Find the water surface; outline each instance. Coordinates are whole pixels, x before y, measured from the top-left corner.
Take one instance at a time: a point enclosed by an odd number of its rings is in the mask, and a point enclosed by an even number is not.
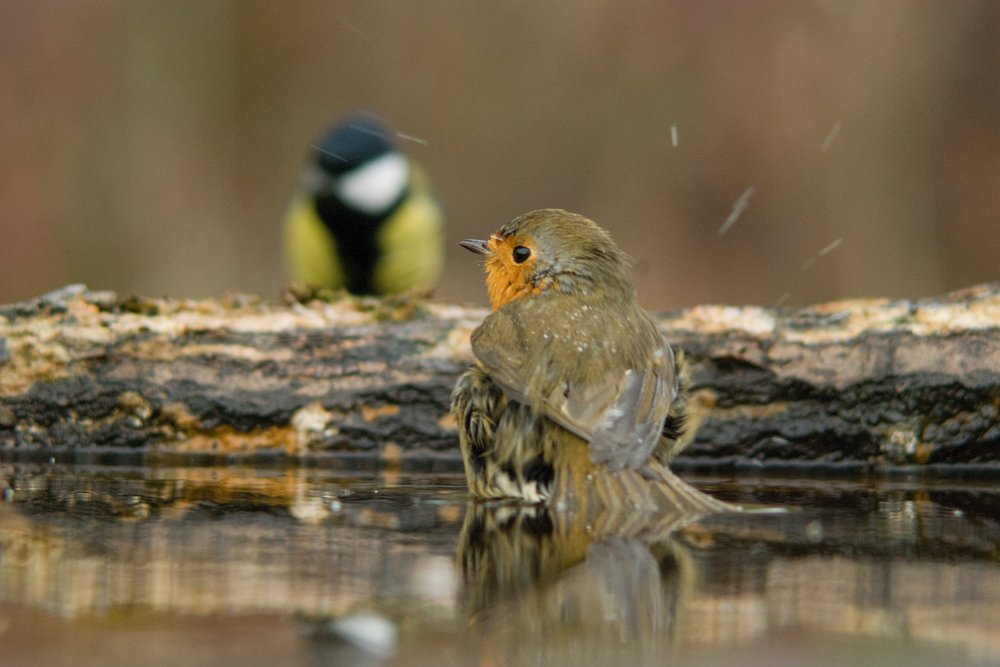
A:
[[[121,467],[19,464],[5,466],[14,500],[0,505],[0,644],[5,665],[101,665],[568,664],[799,665],[878,665],[1000,664],[1000,490],[988,483],[893,481],[862,483],[802,479],[690,478],[699,488],[727,501],[789,510],[678,518],[610,525],[586,524],[538,509],[468,504],[462,473],[239,468]]]

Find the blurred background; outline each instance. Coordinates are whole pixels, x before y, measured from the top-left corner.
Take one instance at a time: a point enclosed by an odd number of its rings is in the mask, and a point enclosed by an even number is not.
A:
[[[1000,278],[1000,3],[985,0],[704,2],[700,0],[582,0],[479,2],[428,0],[1,0],[0,5],[0,303],[27,299],[69,282],[147,296],[208,297],[234,290],[277,298],[286,283],[280,248],[280,223],[310,144],[342,115],[365,108],[391,121],[408,153],[426,168],[448,216],[448,256],[439,299],[486,304],[480,266],[455,240],[486,235],[517,214],[541,207],[561,207],[586,215],[607,228],[635,261],[634,274],[644,306],[658,311],[704,303],[801,305],[844,297],[922,297]]]

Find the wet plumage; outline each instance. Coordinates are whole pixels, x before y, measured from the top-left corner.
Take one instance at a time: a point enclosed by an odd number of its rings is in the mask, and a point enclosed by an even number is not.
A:
[[[317,146],[312,146],[300,193],[295,197],[286,214],[284,229],[285,258],[293,283],[300,287],[344,288],[354,294],[389,294],[434,286],[443,262],[442,211],[431,195],[423,172],[398,149],[392,131],[375,117],[359,113],[328,132]]]
[[[484,256],[493,311],[471,335],[477,364],[460,378],[453,395],[453,412],[457,420],[470,491],[479,497],[592,506],[596,504],[659,507],[693,506],[702,509],[715,503],[674,476],[665,465],[685,442],[681,435],[686,414],[685,371],[654,320],[638,304],[625,257],[605,231],[585,217],[548,208],[521,216],[496,232],[488,241],[462,241],[463,246]]]

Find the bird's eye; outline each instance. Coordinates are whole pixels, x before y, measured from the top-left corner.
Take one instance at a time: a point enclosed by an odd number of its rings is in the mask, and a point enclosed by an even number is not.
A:
[[[512,255],[515,263],[520,264],[527,260],[531,255],[531,250],[524,246],[516,246],[513,250]]]

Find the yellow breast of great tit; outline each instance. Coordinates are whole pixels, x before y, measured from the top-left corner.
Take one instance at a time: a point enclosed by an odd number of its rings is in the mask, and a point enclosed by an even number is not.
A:
[[[343,268],[338,258],[337,243],[329,229],[324,224],[317,213],[313,198],[303,191],[295,196],[286,213],[284,228],[284,244],[285,261],[292,283],[297,286],[311,285],[333,289],[343,287],[345,283]]]
[[[346,262],[342,253],[350,251],[348,239],[340,243],[330,226],[321,217],[314,197],[302,191],[293,199],[286,214],[284,229],[285,260],[293,283],[300,286],[311,285],[333,289],[346,288],[350,291],[381,295],[398,293],[414,289],[429,289],[435,285],[443,265],[443,214],[439,205],[428,190],[422,171],[411,163],[411,176],[407,193],[395,210],[383,220],[375,221],[373,262],[358,262],[370,266],[370,275],[362,276],[352,275],[350,258]],[[356,285],[367,285],[369,289],[356,289]]]

